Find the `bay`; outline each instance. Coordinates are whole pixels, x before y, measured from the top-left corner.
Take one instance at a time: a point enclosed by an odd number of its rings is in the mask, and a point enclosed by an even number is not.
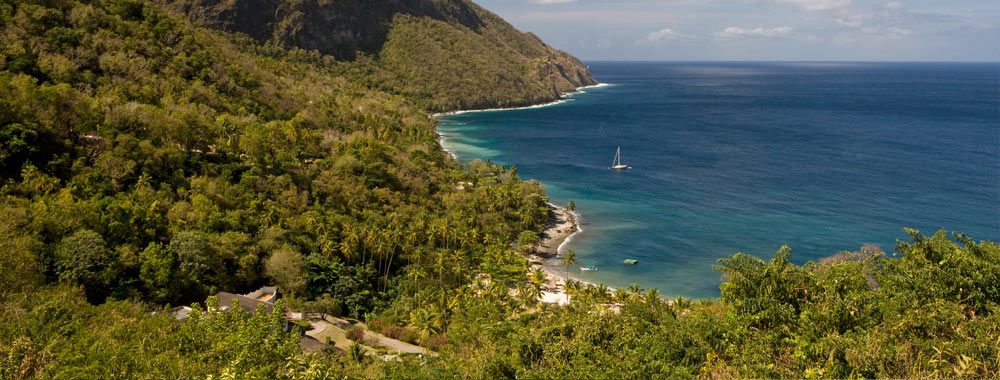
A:
[[[874,243],[890,254],[897,239],[908,240],[904,226],[930,234],[942,229],[964,233],[977,240],[1000,241],[1000,68],[997,64],[949,63],[760,63],[588,62],[597,80],[608,85],[585,89],[559,104],[514,110],[461,113],[442,117],[439,128],[445,148],[463,162],[480,159],[517,167],[522,178],[543,182],[553,203],[576,202],[583,229],[567,246],[577,252],[579,264],[600,266],[600,272],[571,271],[574,278],[621,287],[634,283],[659,289],[664,296],[718,297],[720,274],[712,269],[717,259],[740,251],[767,260],[784,244],[793,248],[793,261],[799,264]],[[619,145],[630,170],[616,171],[608,169]],[[639,266],[623,265],[623,259],[639,259]]]

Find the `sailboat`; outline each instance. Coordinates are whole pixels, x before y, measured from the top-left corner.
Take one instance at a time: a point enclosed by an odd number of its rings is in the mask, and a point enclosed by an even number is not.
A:
[[[626,169],[630,169],[632,168],[626,165],[621,162],[621,150],[619,145],[614,159],[611,169],[620,170]]]

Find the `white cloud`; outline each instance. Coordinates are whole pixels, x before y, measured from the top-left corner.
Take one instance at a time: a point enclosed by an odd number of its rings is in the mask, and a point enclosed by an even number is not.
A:
[[[652,44],[665,41],[692,39],[697,38],[696,36],[678,32],[670,28],[662,28],[664,29],[657,30],[650,33],[645,37],[636,41],[636,45],[638,46],[646,44]]]
[[[553,4],[572,3],[578,1],[576,0],[529,0],[533,3],[538,4]]]
[[[795,29],[786,25],[781,27],[769,28],[764,28],[760,27],[752,29],[746,29],[738,27],[729,27],[720,32],[714,33],[718,37],[724,38],[741,37],[783,37],[788,35]]]
[[[690,36],[682,34],[675,31],[669,28],[665,28],[657,31],[652,32],[647,35],[646,40],[652,42],[654,41],[671,40],[679,38],[686,38]]]
[[[905,37],[911,34],[911,29],[903,26],[903,24],[919,20],[921,16],[907,11],[902,3],[898,1],[891,1],[875,7],[868,11],[849,13],[836,19],[837,25],[842,27],[854,33],[858,33],[862,36],[890,39],[897,39]],[[851,40],[856,38],[849,36],[838,36],[839,40]]]
[[[811,11],[828,10],[840,9],[848,7],[851,3],[851,0],[771,0],[772,2],[791,5]]]

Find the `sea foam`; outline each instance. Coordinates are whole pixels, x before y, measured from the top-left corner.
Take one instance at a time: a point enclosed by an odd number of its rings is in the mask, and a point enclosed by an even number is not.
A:
[[[586,93],[586,89],[598,88],[612,86],[614,84],[604,83],[600,83],[595,85],[580,87],[573,91],[560,94],[560,99],[547,103],[535,105],[518,107],[498,108],[471,110],[463,110],[432,114],[432,117],[439,118],[439,117],[457,115],[469,113],[490,112],[530,109],[534,109],[553,106],[566,103],[573,101],[572,96],[583,93]]]

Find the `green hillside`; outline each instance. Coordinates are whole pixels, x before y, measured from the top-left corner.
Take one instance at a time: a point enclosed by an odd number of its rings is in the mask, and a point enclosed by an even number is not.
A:
[[[201,301],[219,291],[246,292],[265,284],[277,284],[289,299],[335,298],[345,314],[354,316],[437,300],[457,288],[487,256],[497,277],[520,273],[527,264],[506,244],[524,230],[537,230],[549,215],[541,185],[521,182],[507,169],[481,163],[464,171],[438,147],[432,118],[405,98],[374,89],[344,75],[331,57],[275,47],[201,28],[155,4],[137,0],[53,2],[0,2],[0,88],[0,284],[0,314],[17,322],[0,326],[0,378],[106,378],[121,371],[126,378],[149,372],[154,378],[205,377],[232,365],[257,366],[266,358],[287,359],[287,353],[267,344],[248,347],[254,360],[223,356],[201,345],[225,344],[201,329],[187,337],[176,329],[201,328],[171,324],[165,317],[149,317],[149,310]],[[411,282],[405,274],[415,271],[434,273]],[[476,183],[472,190],[455,190],[456,181]],[[275,377],[275,366],[263,366],[265,377]],[[242,329],[244,320],[218,332]]]
[[[323,1],[254,0],[249,1],[185,0],[163,0],[169,6],[186,14],[197,24],[216,29],[245,34],[262,43],[312,50],[331,55],[342,61],[354,61],[363,57],[374,57],[379,64],[365,68],[380,71],[368,77],[390,91],[406,95],[426,109],[437,111],[480,108],[522,106],[555,100],[563,93],[596,83],[582,63],[574,57],[548,46],[534,35],[519,31],[497,16],[467,0]]]
[[[542,185],[519,180],[516,169],[477,161],[459,165],[439,148],[429,110],[544,101],[543,93],[571,85],[572,68],[519,63],[573,59],[523,35],[469,2],[323,2],[323,7],[345,7],[376,21],[354,18],[373,38],[352,39],[358,55],[325,54],[248,33],[233,34],[190,21],[190,14],[237,6],[259,11],[261,3],[228,2],[180,13],[176,7],[140,0],[0,0],[0,321],[0,379],[430,379],[453,378],[992,378],[1000,371],[1000,246],[958,235],[916,233],[888,254],[870,247],[797,267],[786,248],[768,262],[740,254],[720,260],[721,299],[664,301],[655,290],[569,284],[571,304],[561,307],[537,302],[542,285],[523,255],[551,216]],[[294,311],[312,310],[359,319],[377,331],[434,350],[434,355],[367,356],[361,351],[303,353],[298,334],[282,332],[285,306]],[[277,285],[284,295],[271,312],[220,311],[215,292],[248,293],[264,285]],[[189,319],[177,322],[166,311],[176,305],[193,305]],[[444,78],[444,65],[479,74]]]

